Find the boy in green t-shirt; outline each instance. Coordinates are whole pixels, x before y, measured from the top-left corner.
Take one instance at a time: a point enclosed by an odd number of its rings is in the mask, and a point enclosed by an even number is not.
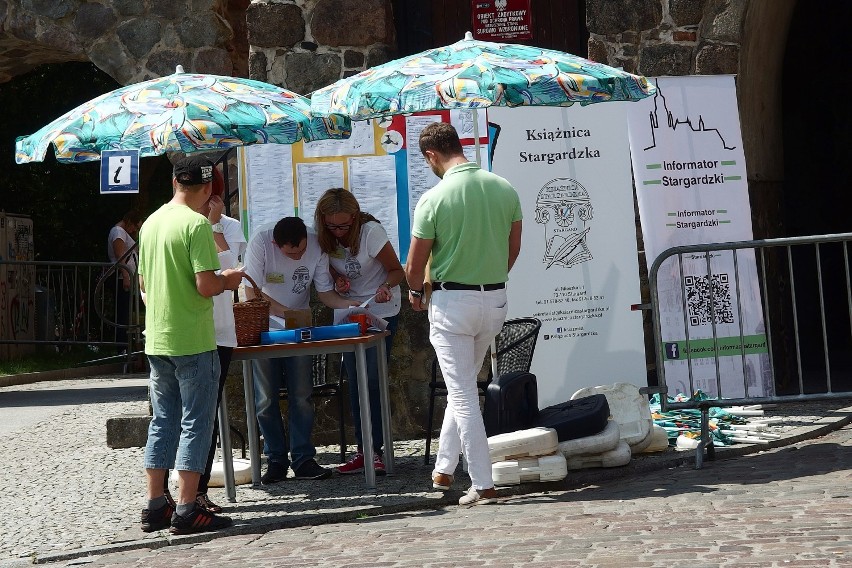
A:
[[[175,163],[173,181],[174,197],[148,218],[139,231],[139,270],[140,288],[146,295],[146,353],[151,368],[150,393],[153,412],[144,457],[147,481],[148,505],[142,512],[142,531],[151,532],[170,527],[173,534],[185,534],[219,529],[231,525],[231,518],[216,515],[196,505],[196,491],[201,474],[205,468],[214,421],[220,371],[215,338],[212,297],[227,289],[234,290],[239,286],[244,273],[236,270],[225,270],[219,275],[214,272],[220,268],[210,222],[197,212],[208,200],[212,192],[213,164],[207,157],[188,156]],[[179,495],[177,505],[168,502],[163,490],[165,474],[168,469],[177,469],[179,477]]]

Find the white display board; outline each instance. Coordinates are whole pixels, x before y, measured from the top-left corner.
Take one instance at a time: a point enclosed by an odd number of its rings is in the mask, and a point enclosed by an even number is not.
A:
[[[509,317],[535,316],[543,322],[531,370],[537,377],[540,408],[568,400],[575,391],[583,387],[624,382],[640,386],[647,384],[641,311],[631,311],[631,306],[640,302],[638,260],[626,112],[630,102],[566,107],[489,108],[487,116],[494,146],[492,171],[508,179],[519,192],[524,215],[521,253],[508,279]]]
[[[242,211],[241,218],[249,238],[262,229],[273,225],[284,216],[292,216],[294,209],[292,154],[292,145],[278,144],[258,144],[238,148]]]
[[[688,76],[651,79],[658,86],[656,95],[629,106],[629,128],[634,173],[648,268],[661,252],[675,246],[749,240],[753,238],[744,152],[733,76]],[[675,257],[663,263],[658,282],[662,344],[657,347],[665,357],[665,375],[670,395],[690,392],[689,374],[692,369],[693,388],[718,397],[717,378],[721,381],[723,398],[770,395],[774,390],[761,307],[761,296],[753,251],[739,251],[736,261],[740,278],[735,278],[733,253],[714,253],[709,268],[705,255],[683,256],[683,273]],[[684,315],[683,288],[687,296],[687,309]],[[718,370],[716,364],[716,346],[720,354]],[[749,388],[745,393],[744,374]]]

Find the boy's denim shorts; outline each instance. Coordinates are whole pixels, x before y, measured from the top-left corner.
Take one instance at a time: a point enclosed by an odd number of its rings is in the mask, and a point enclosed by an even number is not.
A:
[[[214,350],[198,354],[182,356],[147,355],[151,369],[150,380],[150,398],[153,409],[153,417],[149,426],[147,443],[144,455],[144,468],[149,469],[173,469],[203,473],[205,469],[214,425],[217,401],[220,366],[217,352]]]

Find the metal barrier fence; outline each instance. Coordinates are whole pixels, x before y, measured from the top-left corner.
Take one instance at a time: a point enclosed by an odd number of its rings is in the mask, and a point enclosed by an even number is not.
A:
[[[126,265],[104,262],[4,261],[0,261],[0,273],[5,274],[5,288],[16,290],[18,297],[15,303],[28,306],[31,329],[16,333],[3,333],[0,337],[0,345],[62,346],[87,346],[93,350],[93,359],[99,361],[127,359],[129,364],[135,348],[140,345],[141,331],[138,280],[134,271]],[[120,278],[114,276],[121,269],[133,271],[130,290],[124,291]],[[103,358],[99,348],[114,348],[120,355]]]
[[[696,468],[701,468],[706,449],[708,460],[715,457],[709,430],[709,408],[852,398],[852,289],[850,285],[849,243],[852,239],[852,233],[839,234],[673,247],[660,254],[649,270],[649,275],[656,361],[662,410],[697,409],[701,411],[701,439],[696,451]],[[675,343],[664,343],[661,321],[660,272],[665,262],[673,258],[666,266],[665,280],[680,286],[680,294],[668,294],[664,300],[671,311],[672,297],[680,297],[685,343],[677,344],[687,355],[689,400],[674,402],[667,401],[666,356],[663,348]],[[755,377],[746,372],[746,356],[749,344],[743,324],[743,295],[749,285],[760,292],[770,375],[768,383],[774,387],[773,393],[759,396],[749,395],[749,388],[755,389]],[[715,389],[709,399],[696,399],[696,378],[691,355],[700,341],[702,350],[711,352],[715,367]],[[742,357],[742,392],[741,396],[725,396],[725,382],[730,395],[730,381],[724,381],[720,371],[720,358]],[[696,304],[706,307],[713,338],[690,338],[690,328],[697,324],[687,316]],[[731,255],[733,278],[724,274],[725,290],[714,284],[721,275],[713,272],[710,260],[724,255]],[[726,311],[726,323],[739,324],[739,340],[721,341],[717,333],[720,319],[717,309]],[[684,274],[684,257],[695,268],[697,262],[707,268],[700,274]],[[697,279],[711,285],[687,289],[687,283]],[[727,305],[716,297],[732,286],[734,294],[726,296]],[[673,335],[669,317],[668,342]],[[742,279],[744,271],[749,277],[747,282]]]

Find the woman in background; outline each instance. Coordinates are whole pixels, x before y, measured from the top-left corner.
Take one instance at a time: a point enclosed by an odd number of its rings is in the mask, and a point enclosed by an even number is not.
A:
[[[386,338],[386,353],[389,359],[393,337],[397,328],[400,305],[399,283],[404,279],[404,273],[398,257],[389,240],[386,231],[375,217],[361,210],[358,202],[352,193],[341,188],[327,190],[318,201],[315,214],[315,226],[321,248],[328,255],[330,268],[337,292],[359,302],[363,302],[375,296],[368,306],[373,314],[387,320],[390,333]],[[371,418],[374,455],[374,468],[377,474],[383,474],[385,469],[382,457],[383,434],[380,408],[377,348],[373,347],[366,352],[370,404],[372,409]],[[347,463],[337,468],[340,474],[362,473],[364,466],[362,433],[360,427],[360,411],[354,353],[347,353],[343,356],[348,382],[351,408],[354,421],[358,451]]]
[[[119,262],[128,268],[116,268],[116,278],[114,287],[116,298],[116,305],[115,322],[121,326],[116,328],[115,341],[122,343],[127,343],[127,327],[129,323],[130,303],[130,291],[132,287],[132,278],[136,276],[138,250],[134,250],[125,258],[122,257],[136,246],[135,237],[143,221],[142,215],[137,211],[132,210],[125,213],[121,221],[112,227],[108,236],[108,259],[114,264]]]

